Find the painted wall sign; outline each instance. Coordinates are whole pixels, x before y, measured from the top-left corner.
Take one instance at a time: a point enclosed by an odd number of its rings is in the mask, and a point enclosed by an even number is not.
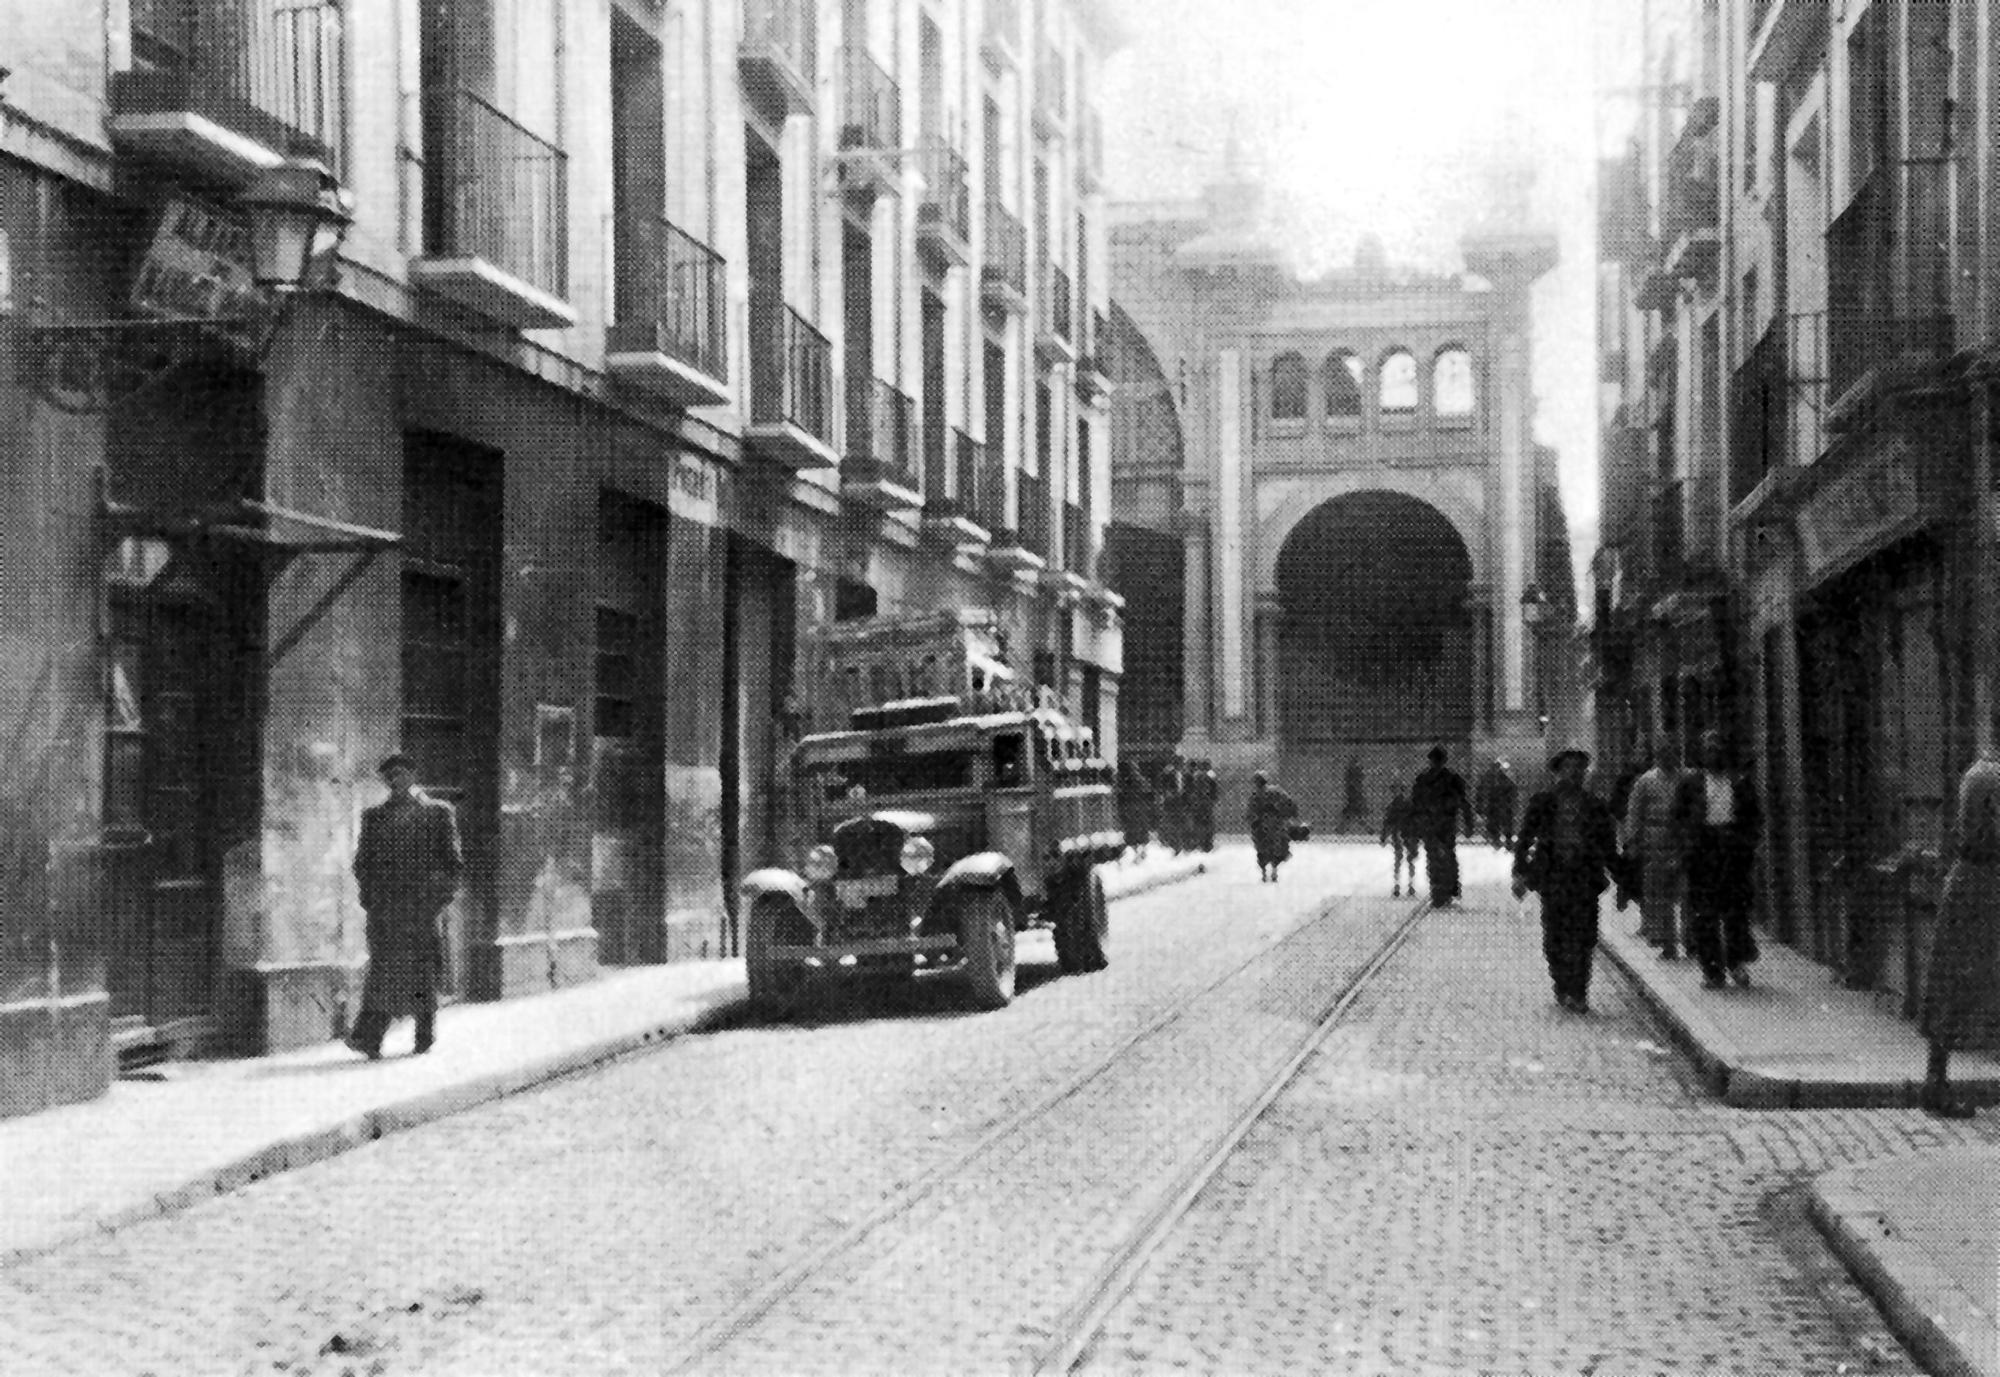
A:
[[[1810,496],[1798,509],[1797,524],[1805,568],[1810,579],[1817,580],[1839,571],[1920,525],[1927,515],[1911,445],[1903,436],[1891,436],[1872,454]]]
[[[670,508],[675,517],[713,526],[720,521],[720,478],[713,463],[696,456],[684,453],[676,456],[669,499]]]

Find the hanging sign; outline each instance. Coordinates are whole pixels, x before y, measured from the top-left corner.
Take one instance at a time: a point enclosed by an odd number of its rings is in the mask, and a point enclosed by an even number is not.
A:
[[[134,276],[129,304],[138,312],[159,318],[194,319],[212,324],[233,337],[249,340],[259,335],[273,306],[270,296],[256,284],[247,223],[182,195],[167,200],[153,238]]]

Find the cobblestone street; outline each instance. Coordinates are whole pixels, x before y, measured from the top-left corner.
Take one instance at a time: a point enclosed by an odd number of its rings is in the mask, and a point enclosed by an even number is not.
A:
[[[743,1026],[666,1047],[0,1273],[0,1335],[10,1373],[215,1373],[1008,1371],[1030,1363],[1128,1239],[1264,1088],[1413,905],[1387,896],[1385,852],[1313,844],[1276,887],[1258,885],[1246,850],[1226,847],[1213,874],[1115,904],[1111,970],[1058,980],[1044,936],[1024,941],[1022,995],[1000,1014],[966,1015],[946,990],[854,991],[784,1024]],[[1422,1372],[1909,1372],[1915,1370],[1801,1215],[1796,1187],[1812,1170],[1981,1139],[1986,1125],[1943,1126],[1906,1110],[1746,1113],[1708,1103],[1648,1017],[1600,959],[1590,1018],[1558,1014],[1547,998],[1532,911],[1503,900],[1498,856],[1467,852],[1468,908],[1426,915],[1153,1256],[1084,1358],[1090,1370]]]

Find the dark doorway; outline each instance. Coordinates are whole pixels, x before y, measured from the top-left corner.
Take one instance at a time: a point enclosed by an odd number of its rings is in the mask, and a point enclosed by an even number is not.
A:
[[[1118,704],[1119,751],[1122,757],[1148,760],[1178,750],[1184,733],[1185,543],[1178,535],[1115,522],[1106,527],[1105,536],[1114,585],[1126,602],[1123,614],[1125,663]]]
[[[665,574],[669,518],[664,508],[610,491],[600,494],[598,596],[595,611],[595,686],[590,798],[592,803],[592,915],[599,937],[598,960],[607,965],[656,963],[664,959],[665,775]]]
[[[921,291],[921,323],[922,419],[926,494],[934,500],[946,497],[948,457],[947,453],[946,342],[946,309],[943,297],[927,287]]]
[[[795,580],[793,564],[733,534],[729,539],[724,592],[724,693],[721,754],[721,851],[725,900],[731,920],[724,947],[733,955],[739,948],[735,924],[739,882],[745,873],[777,861],[780,815],[777,770],[783,746],[779,733],[793,679]]]
[[[405,436],[405,496],[402,586],[402,749],[416,760],[421,788],[457,807],[466,867],[464,889],[446,914],[446,995],[497,998],[499,974],[495,962],[475,963],[474,954],[489,951],[496,930],[499,823],[498,743],[501,653],[502,454],[443,434],[413,432]]]
[[[111,599],[106,711],[104,819],[108,846],[107,899],[111,927],[109,982],[115,1043],[122,1055],[198,1051],[213,1035],[224,906],[223,864],[229,849],[257,835],[260,793],[261,644],[264,574],[250,556],[196,540],[180,546],[160,578],[145,590],[120,591]]]

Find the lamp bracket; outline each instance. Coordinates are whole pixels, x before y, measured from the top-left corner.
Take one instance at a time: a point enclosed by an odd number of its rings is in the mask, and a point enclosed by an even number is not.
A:
[[[35,322],[28,326],[23,366],[28,384],[51,405],[70,413],[103,412],[148,390],[191,363],[224,360],[240,364],[255,363],[266,323],[261,318],[237,320],[205,317],[134,317],[107,320]]]

